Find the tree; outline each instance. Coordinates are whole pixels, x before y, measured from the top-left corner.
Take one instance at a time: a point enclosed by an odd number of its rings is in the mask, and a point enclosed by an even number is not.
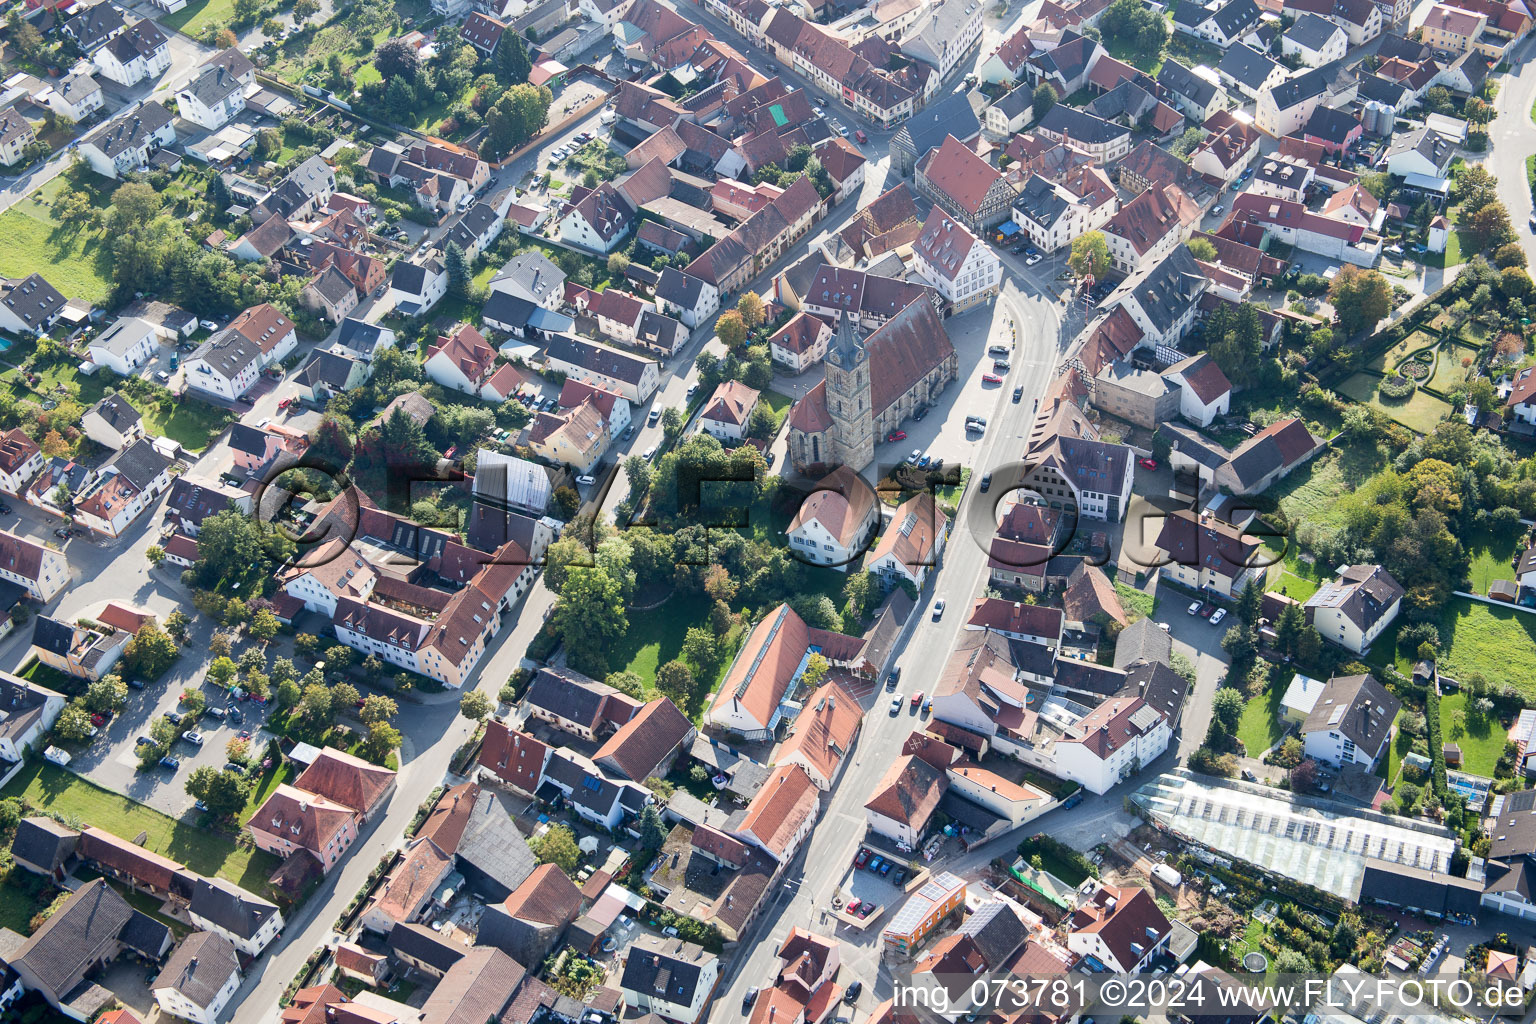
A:
[[[128,687],[118,675],[107,675],[89,684],[84,695],[84,703],[89,710],[96,713],[110,713],[118,711],[125,705],[128,695]]]
[[[495,53],[497,78],[502,84],[510,86],[526,83],[532,68],[530,56],[522,39],[515,33],[503,33]]]
[[[368,736],[364,743],[365,756],[371,761],[382,762],[393,751],[399,748],[403,738],[402,733],[389,722],[381,721],[370,724]]]
[[[285,710],[296,707],[302,699],[302,691],[294,679],[288,678],[276,683],[274,694],[275,703],[278,710]]]
[[[200,689],[188,689],[182,692],[179,703],[188,717],[196,721],[206,709],[207,699]]]
[[[373,62],[376,70],[386,81],[399,78],[409,83],[415,83],[420,70],[420,57],[417,49],[403,39],[392,39],[377,47],[374,53]]]
[[[641,848],[648,850],[659,850],[666,840],[667,830],[654,804],[647,804],[639,817],[638,826]]]
[[[1522,246],[1515,242],[1509,242],[1498,247],[1492,254],[1492,262],[1495,267],[1502,270],[1508,267],[1526,267],[1528,263],[1528,258]]]
[[[1147,7],[1136,0],[1117,0],[1104,11],[1098,26],[1102,39],[1107,43],[1118,43],[1141,54],[1151,56],[1158,54],[1167,40],[1168,32],[1167,22],[1160,12]]]
[[[826,658],[818,653],[812,653],[807,660],[806,666],[801,677],[803,683],[809,688],[814,689],[825,679],[828,673],[830,666]]]
[[[72,742],[80,742],[88,738],[93,727],[89,710],[80,701],[72,701],[61,711],[55,724],[55,731],[62,739]]]
[[[1101,231],[1091,231],[1077,237],[1072,241],[1068,263],[1070,267],[1080,278],[1091,275],[1097,280],[1102,278],[1109,268],[1110,258],[1106,240]]]
[[[1189,127],[1172,145],[1168,147],[1170,152],[1185,162],[1189,161],[1194,150],[1204,140],[1206,133],[1201,127]]]
[[[378,694],[372,694],[365,698],[362,707],[359,711],[359,719],[364,723],[371,726],[380,722],[386,722],[392,720],[398,712],[397,702],[392,698]]]
[[[185,641],[191,618],[179,609],[167,614],[165,621],[165,629],[171,637],[179,643]]]
[[[629,623],[625,609],[621,585],[601,568],[572,570],[549,619],[553,631],[562,638],[574,667],[596,677],[606,674],[608,652],[616,641],[626,633]]]
[[[766,440],[772,437],[776,432],[779,422],[777,417],[770,406],[765,402],[759,402],[754,408],[749,417],[747,435],[753,439]]]
[[[1377,271],[1365,270],[1345,262],[1329,287],[1329,300],[1338,315],[1340,328],[1348,337],[1372,328],[1387,315],[1391,308],[1391,288],[1385,277]]]
[[[1244,700],[1241,693],[1233,687],[1222,687],[1217,690],[1212,699],[1212,710],[1213,722],[1219,722],[1222,729],[1229,735],[1235,734],[1244,709]]]
[[[656,680],[657,690],[672,701],[680,709],[685,709],[692,703],[695,681],[692,672],[686,664],[678,660],[672,660],[662,665],[658,670]]]
[[[529,844],[539,862],[553,864],[569,875],[574,875],[579,866],[581,854],[570,829],[562,824],[555,824],[541,837]]]
[[[472,690],[462,695],[460,703],[460,713],[465,717],[476,722],[482,721],[493,711],[493,704],[489,697],[477,690]]]
[[[690,627],[686,632],[681,651],[684,658],[704,677],[710,678],[719,666],[722,655],[719,638],[710,630],[700,627]]]
[[[246,784],[242,776],[232,771],[218,770],[208,764],[197,768],[189,777],[186,784],[186,792],[204,804],[209,812],[220,818],[232,816],[243,810],[247,799]]]
[[[320,10],[319,0],[296,0],[292,9],[292,13],[296,27],[300,26]]]
[[[146,550],[145,554],[147,560],[153,568],[160,568],[166,557],[166,553],[164,549],[158,545],[150,545]]]
[[[755,292],[748,290],[741,295],[735,308],[746,327],[750,330],[757,328],[765,321],[765,309],[761,297]]]
[[[1056,104],[1058,100],[1058,95],[1056,91],[1049,83],[1041,82],[1034,90],[1032,96],[1032,114],[1037,121],[1044,117]]]
[[[444,266],[447,275],[449,290],[455,297],[464,298],[468,292],[470,281],[470,273],[467,261],[463,250],[456,242],[450,241],[444,249]]]
[[[355,686],[347,682],[339,682],[331,687],[333,704],[339,711],[348,708],[358,708],[363,702],[360,692]]]
[[[723,345],[730,349],[738,349],[745,344],[748,333],[747,327],[740,313],[735,310],[729,310],[719,316],[716,322],[716,333]]]
[[[227,687],[238,671],[236,663],[227,656],[220,656],[211,663],[207,671],[207,677],[216,685],[222,688]]]
[[[1201,238],[1193,238],[1186,243],[1191,253],[1196,259],[1207,262],[1214,262],[1219,258],[1214,244],[1207,239]]]
[[[608,257],[607,268],[611,277],[620,278],[626,273],[630,265],[630,258],[622,252],[615,252]]]
[[[1524,268],[1511,266],[1503,269],[1500,273],[1499,291],[1508,298],[1524,300],[1530,296],[1532,289],[1532,279]]]
[[[544,128],[548,120],[548,110],[553,98],[548,87],[536,87],[525,83],[511,86],[496,102],[486,114],[486,145],[482,155],[496,160],[521,145]]]
[[[300,633],[294,637],[294,645],[295,653],[312,661],[314,660],[321,643],[320,637],[307,633]],[[274,674],[278,667],[274,664]]]
[[[282,624],[271,611],[264,608],[258,610],[246,628],[249,636],[258,642],[264,644],[270,642],[280,630]]]
[[[1476,408],[1480,413],[1489,414],[1498,404],[1498,398],[1496,390],[1492,382],[1487,377],[1479,377],[1467,383],[1464,399],[1466,406]]]
[[[175,642],[155,622],[149,622],[140,627],[123,654],[130,666],[142,675],[157,677],[167,669],[179,655],[179,650]]]
[[[236,735],[228,740],[226,744],[226,759],[231,762],[241,764],[247,764],[251,755],[251,742],[249,738]]]
[[[30,59],[36,61],[45,44],[41,33],[32,22],[19,16],[20,8],[12,8],[8,13],[6,21],[8,35],[15,48]]]
[[[1514,233],[1507,210],[1502,202],[1493,200],[1471,215],[1468,225],[1475,245],[1480,252],[1506,244],[1514,238]]]
[[[1252,658],[1256,652],[1257,648],[1252,628],[1244,624],[1233,624],[1222,638],[1222,648],[1234,662],[1244,662]]]
[[[324,684],[311,683],[304,687],[301,698],[296,710],[296,716],[316,732],[326,730],[334,723],[335,707],[331,692]]]
[[[1316,785],[1317,777],[1317,763],[1309,758],[1302,761],[1290,770],[1290,780],[1292,788],[1297,792],[1304,793],[1311,792]]]

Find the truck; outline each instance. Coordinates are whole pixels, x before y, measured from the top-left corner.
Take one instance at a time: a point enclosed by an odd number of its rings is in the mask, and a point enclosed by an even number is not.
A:
[[[1175,889],[1181,885],[1182,879],[1180,872],[1165,863],[1158,863],[1152,869],[1153,878]]]

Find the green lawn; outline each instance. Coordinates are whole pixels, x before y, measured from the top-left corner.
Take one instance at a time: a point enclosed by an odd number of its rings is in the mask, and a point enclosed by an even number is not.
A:
[[[1296,522],[1304,521],[1335,529],[1342,525],[1338,509],[1338,499],[1343,495],[1352,492],[1383,467],[1384,459],[1374,446],[1363,446],[1341,442],[1328,451],[1320,454],[1307,465],[1288,475],[1266,494],[1278,502],[1289,518]]]
[[[1248,700],[1239,723],[1237,734],[1250,757],[1260,757],[1262,753],[1278,742],[1284,733],[1284,728],[1279,718],[1280,704],[1286,687],[1279,685],[1272,685],[1263,693]]]
[[[1382,373],[1388,372],[1393,369],[1405,358],[1414,352],[1432,346],[1436,340],[1434,335],[1419,330],[1413,332],[1394,346],[1371,359],[1365,364],[1365,368]]]
[[[760,400],[773,412],[775,417],[774,437],[782,426],[791,404],[791,398],[771,390],[764,390],[760,396]]]
[[[1478,718],[1467,710],[1469,698],[1465,690],[1441,697],[1440,705],[1441,729],[1445,742],[1455,742],[1462,750],[1462,770],[1473,774],[1491,778],[1508,739],[1507,733],[1496,718]],[[1463,715],[1464,731],[1458,734],[1452,730],[1458,711]]]
[[[279,785],[290,781],[292,770],[291,763],[284,758],[278,765],[264,773],[252,789],[245,810],[242,814],[242,820],[249,817]]]
[[[1133,619],[1148,618],[1154,613],[1157,602],[1155,596],[1144,592],[1127,583],[1117,580],[1114,584],[1115,590],[1128,617]]]
[[[195,37],[208,25],[225,25],[233,18],[234,6],[233,0],[192,0],[186,7],[161,19],[160,24],[167,29],[176,30]]]
[[[1457,342],[1442,346],[1437,355],[1437,360],[1434,372],[1427,383],[1436,390],[1444,392],[1465,381],[1475,368],[1477,352],[1476,347]],[[1463,358],[1473,360],[1466,366],[1462,365]]]
[[[1296,600],[1304,602],[1317,591],[1319,584],[1313,580],[1300,576],[1278,563],[1271,568],[1266,589],[1270,591],[1278,591]]]
[[[88,228],[66,229],[55,222],[49,209],[28,197],[0,215],[0,237],[6,240],[0,248],[0,277],[19,278],[35,272],[41,274],[66,297],[83,299],[99,304],[105,301],[110,291],[111,254],[102,246],[103,237],[99,230]]]
[[[1486,595],[1490,584],[1496,580],[1514,580],[1514,570],[1511,563],[1522,548],[1518,541],[1518,536],[1513,534],[1501,536],[1490,530],[1481,530],[1468,532],[1461,539],[1471,557],[1471,565],[1469,574],[1474,592]]]
[[[1338,390],[1349,398],[1376,407],[1397,422],[1419,434],[1428,434],[1453,411],[1450,404],[1418,388],[1405,400],[1397,401],[1380,397],[1377,392],[1379,379],[1367,373],[1356,373],[1340,384]]]
[[[628,670],[640,675],[648,695],[653,694],[657,670],[662,664],[681,657],[681,650],[688,628],[695,626],[707,626],[712,602],[706,594],[675,594],[658,608],[629,614],[630,627],[627,634],[611,653],[610,664],[613,671]],[[699,680],[695,691],[701,704],[727,670],[740,638],[740,629],[732,631],[725,644],[726,652],[717,676],[710,680]]]
[[[0,883],[0,927],[8,928],[24,936],[29,935],[29,920],[39,908],[36,904],[47,883],[45,879],[27,870],[13,867],[4,881]]]
[[[110,792],[81,777],[38,759],[31,761],[0,793],[4,796],[18,796],[34,807],[45,808],[69,819],[106,829],[123,838],[134,840],[141,831],[148,836],[143,847],[177,861],[200,874],[222,877],[251,891],[273,898],[267,879],[278,866],[278,858],[264,852],[236,846],[231,838],[187,825],[120,794]]]
[[[1472,673],[1480,673],[1491,682],[1510,682],[1529,701],[1536,698],[1536,616],[1460,597],[1448,601],[1439,623],[1443,652],[1439,665],[1440,672],[1454,679],[1464,679]],[[1366,661],[1375,665],[1394,664],[1404,675],[1412,672],[1411,660],[1397,650],[1397,633],[1401,619],[1375,642]]]
[[[1376,774],[1390,785],[1396,781],[1403,758],[1412,750],[1413,738],[1398,728],[1388,749],[1387,756],[1378,762]],[[1402,712],[1400,710],[1395,722],[1401,719]]]

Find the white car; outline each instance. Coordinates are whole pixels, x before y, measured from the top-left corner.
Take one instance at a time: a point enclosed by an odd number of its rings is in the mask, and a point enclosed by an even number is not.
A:
[[[1197,615],[1199,612],[1202,605],[1201,601],[1198,600],[1191,602],[1187,609],[1187,614],[1192,615]]]
[[[892,699],[890,705],[890,713],[892,716],[899,714],[903,703],[903,699],[902,695],[898,693]]]
[[[946,606],[946,602],[943,598],[934,603],[932,614],[932,619],[937,622],[942,616]]]
[[[584,474],[576,476],[576,482],[582,486],[590,486],[595,484],[595,479],[593,476]]]
[[[652,444],[643,454],[643,458],[648,461],[654,458],[657,450],[657,446]]]
[[[1226,617],[1226,609],[1217,609],[1211,617],[1210,621],[1212,625],[1217,625]]]
[[[1026,266],[1033,266],[1039,263],[1044,258],[1039,253],[1028,257],[1025,259]]]
[[[205,740],[201,733],[194,731],[190,731],[184,734],[183,738],[190,743],[197,746],[201,746]]]

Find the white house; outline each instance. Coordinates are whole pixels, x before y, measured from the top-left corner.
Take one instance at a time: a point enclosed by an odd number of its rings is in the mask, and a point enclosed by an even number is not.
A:
[[[652,1013],[680,1024],[695,1024],[701,1019],[706,1005],[713,994],[719,979],[719,958],[696,945],[676,939],[642,934],[629,946],[619,985],[626,1005],[643,1013]]]
[[[0,706],[7,714],[0,722],[0,760],[14,764],[22,760],[26,752],[52,729],[67,700],[64,695],[9,673],[0,672]]]
[[[786,366],[796,373],[800,373],[814,365],[824,357],[833,332],[829,324],[822,319],[802,310],[769,338],[770,354],[773,361]]]
[[[145,434],[141,414],[119,394],[103,398],[83,414],[81,426],[87,437],[110,450],[118,450]]]
[[[1208,427],[1217,416],[1226,415],[1230,408],[1231,386],[1224,373],[1208,354],[1203,353],[1183,359],[1164,370],[1162,376],[1180,386],[1180,416],[1201,427]]]
[[[1274,87],[1259,91],[1256,105],[1255,122],[1262,131],[1276,138],[1291,134],[1304,125],[1313,112],[1327,97],[1328,73],[1322,69],[1315,69],[1283,81]]]
[[[609,253],[626,238],[634,222],[634,211],[620,192],[605,181],[572,206],[560,221],[559,232],[561,241],[598,253]]]
[[[0,435],[0,490],[12,495],[21,495],[32,478],[42,469],[44,461],[39,445],[19,428],[13,428]]]
[[[140,438],[127,448],[118,453],[99,470],[92,485],[74,497],[74,514],[78,522],[106,536],[118,537],[170,487],[172,460],[161,453],[150,439]]]
[[[184,364],[184,377],[189,387],[231,401],[237,400],[257,381],[262,364],[262,350],[237,331],[227,328],[216,333],[195,350]]]
[[[89,73],[72,73],[61,80],[45,94],[45,101],[54,112],[78,122],[84,120],[104,106],[104,94],[99,84]]]
[[[728,380],[719,384],[699,415],[699,429],[723,441],[740,441],[745,438],[749,420],[758,403],[760,392],[738,381]]]
[[[1160,571],[1163,576],[1174,580],[1195,591],[1208,591],[1224,597],[1234,597],[1252,582],[1263,578],[1268,567],[1258,563],[1258,541],[1220,518],[1209,514],[1198,514],[1188,509],[1179,509],[1163,518],[1161,529],[1154,545],[1164,561]]]
[[[1348,33],[1338,25],[1316,14],[1308,12],[1301,15],[1296,21],[1281,37],[1282,55],[1296,57],[1304,64],[1311,67],[1319,67],[1344,57],[1349,41]]]
[[[957,220],[935,205],[913,246],[913,268],[921,278],[935,287],[950,305],[953,312],[959,312],[989,300],[998,294],[1001,283],[1001,262],[994,249],[982,243]]]
[[[559,312],[564,302],[564,290],[566,275],[557,265],[537,249],[529,249],[509,259],[487,285],[487,292],[502,292],[527,301],[552,312]]]
[[[1012,207],[1011,219],[1037,247],[1049,254],[1067,246],[1080,235],[1100,228],[1121,210],[1115,187],[1098,167],[1085,167],[1071,174],[1064,181],[1053,181],[1037,174],[1028,179]]]
[[[865,568],[889,587],[905,580],[920,591],[929,575],[940,563],[948,535],[948,518],[938,509],[929,492],[921,492],[896,507],[889,523],[865,561]]]
[[[889,840],[903,850],[915,850],[926,832],[948,786],[945,774],[921,758],[909,753],[892,762],[865,805],[867,827],[871,831]]]
[[[216,1024],[241,983],[242,977],[235,948],[226,938],[214,932],[198,931],[188,936],[172,953],[150,986],[157,1003],[166,1014],[199,1024]]]
[[[104,366],[125,377],[132,375],[159,352],[159,340],[156,328],[146,321],[135,317],[121,317],[103,332],[93,337],[87,349],[90,360],[99,366]]]
[[[852,484],[813,491],[800,505],[786,532],[790,550],[795,557],[810,564],[828,566],[844,571],[865,549],[867,540],[879,517],[878,503],[867,486]]]
[[[389,296],[395,308],[408,316],[422,315],[430,310],[446,295],[448,280],[446,269],[437,251],[433,250],[425,256],[411,262],[397,263],[391,277]]]
[[[171,56],[167,38],[155,22],[147,19],[135,23],[125,31],[116,35],[93,56],[101,74],[124,87],[130,87],[159,76],[170,68]]]
[[[1138,698],[1113,697],[1107,700],[1077,722],[1055,745],[1055,767],[1057,775],[1078,782],[1089,791],[1101,794],[1138,772],[1167,749],[1172,732],[1166,713]]]
[[[277,936],[284,924],[283,915],[276,905],[225,880],[198,877],[193,883],[193,890],[186,910],[189,918],[198,929],[220,935],[242,954],[251,957],[258,956]]]
[[[719,310],[719,291],[713,284],[669,266],[662,271],[656,288],[655,297],[659,311],[680,321],[690,328],[695,328],[708,321]]]
[[[1402,705],[1400,701],[1372,677],[1367,675],[1330,678],[1300,729],[1306,756],[1336,768],[1349,764],[1358,765],[1368,772],[1374,769],[1391,739],[1395,718]]]
[[[1102,230],[1113,267],[1129,275],[1159,262],[1182,246],[1201,216],[1198,206],[1178,186],[1158,187],[1154,186],[1127,203],[1103,225]]]
[[[580,381],[618,394],[635,406],[645,403],[659,386],[660,364],[655,360],[635,355],[606,346],[565,335],[555,335],[547,341],[545,353],[545,367]]]
[[[1386,569],[1379,565],[1365,564],[1341,567],[1338,578],[1323,585],[1304,604],[1313,625],[1324,638],[1358,654],[1363,654],[1397,617],[1405,590]]]
[[[69,565],[63,553],[5,531],[0,531],[0,578],[20,585],[32,599],[42,604],[50,602],[69,581]]]
[[[171,115],[160,103],[149,101],[123,112],[85,137],[79,144],[78,151],[95,172],[112,179],[132,170],[147,168],[149,159],[163,147],[176,141]]]
[[[176,94],[178,110],[182,117],[211,131],[216,131],[230,121],[246,107],[244,86],[238,77],[220,64],[204,65]]]
[[[1079,907],[1070,917],[1067,941],[1068,948],[1090,962],[1090,969],[1096,963],[1106,970],[1121,973],[1135,973],[1145,970],[1167,947],[1173,929],[1159,908],[1150,890],[1135,886],[1117,887],[1102,882],[1090,900]]]

